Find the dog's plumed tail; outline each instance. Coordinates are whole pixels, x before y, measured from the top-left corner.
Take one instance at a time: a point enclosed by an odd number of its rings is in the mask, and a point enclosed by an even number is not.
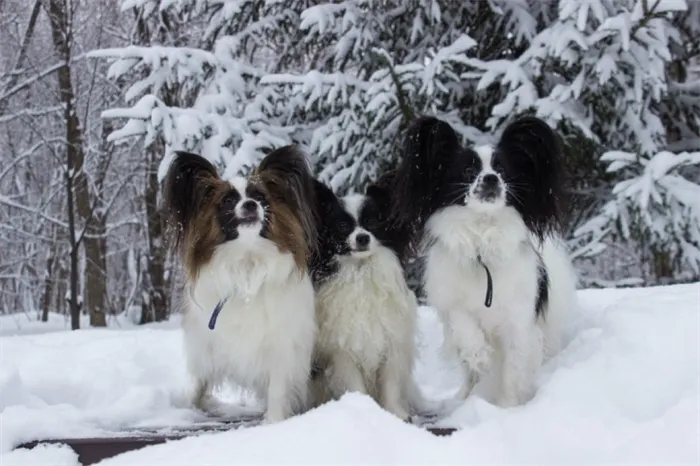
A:
[[[390,223],[399,228],[420,231],[429,216],[440,206],[436,205],[450,161],[462,148],[457,134],[449,124],[436,118],[423,116],[414,121],[407,130],[401,159],[397,168],[392,174],[391,186],[392,196],[392,205],[390,211]]]
[[[314,179],[306,157],[300,148],[294,145],[289,145],[277,149],[269,153],[260,163],[255,171],[255,175],[259,178],[264,185],[269,196],[271,214],[276,218],[270,224],[280,226],[271,232],[276,238],[278,244],[297,243],[297,249],[302,246],[298,240],[300,235],[304,238],[303,252],[297,256],[300,267],[305,268],[310,257],[318,251],[318,244],[317,225],[319,220],[315,207],[315,192]],[[295,221],[290,217],[295,217]]]
[[[506,182],[514,188],[509,192],[510,202],[521,214],[526,225],[541,241],[545,235],[557,232],[561,229],[564,197],[564,167],[562,157],[562,146],[556,133],[541,119],[534,117],[522,117],[509,124],[504,130],[495,150],[501,152],[508,162],[508,178]]]

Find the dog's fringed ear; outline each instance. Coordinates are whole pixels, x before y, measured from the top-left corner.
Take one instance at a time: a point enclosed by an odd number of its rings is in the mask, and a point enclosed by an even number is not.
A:
[[[511,188],[509,194],[509,203],[518,210],[529,229],[541,240],[546,235],[560,229],[563,210],[565,175],[562,154],[562,145],[558,135],[549,125],[539,118],[529,116],[516,119],[505,128],[497,145],[496,149],[508,163],[505,163],[507,181]]]
[[[391,206],[391,200],[390,189],[386,186],[374,183],[367,186],[366,192],[366,196],[374,200],[374,201],[380,208],[382,215],[386,215]]]
[[[387,171],[378,179],[366,187],[365,195],[374,202],[378,209],[379,219],[383,233],[383,242],[395,250],[401,263],[405,266],[408,259],[413,255],[414,251],[412,250],[414,229],[410,222],[397,222],[392,220],[392,209],[394,208],[395,196],[393,189],[395,181],[396,171]]]
[[[314,187],[316,198],[316,203],[320,215],[328,215],[333,212],[334,208],[339,202],[339,200],[333,191],[327,185],[320,181],[314,179]]]
[[[312,207],[316,202],[316,196],[314,183],[315,179],[312,174],[309,162],[303,150],[298,145],[288,145],[272,151],[263,158],[254,172],[264,184],[268,193],[271,197],[271,201],[293,205],[302,228],[309,250],[307,256],[315,253],[318,248],[317,226],[318,220],[316,212]]]
[[[214,165],[202,156],[193,153],[177,151],[167,172],[163,185],[163,207],[169,229],[172,236],[172,247],[178,247],[182,242],[184,233],[194,216],[196,216],[217,182],[220,178]]]
[[[392,198],[391,223],[400,228],[410,225],[419,230],[430,215],[434,212],[436,195],[450,166],[450,160],[462,149],[458,136],[450,124],[437,118],[424,116],[419,118],[412,123],[407,131],[399,164],[393,175],[391,191]]]

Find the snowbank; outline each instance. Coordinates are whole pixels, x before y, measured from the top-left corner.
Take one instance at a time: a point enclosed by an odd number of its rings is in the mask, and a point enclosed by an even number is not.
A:
[[[282,423],[202,436],[150,447],[103,461],[103,465],[130,464],[332,464],[541,463],[698,463],[700,459],[700,345],[700,284],[623,290],[591,290],[579,292],[582,307],[571,327],[566,348],[542,370],[537,396],[525,406],[503,410],[474,395],[440,424],[463,428],[448,438],[437,438],[417,427],[402,423],[379,408],[368,398],[354,394]],[[180,407],[182,390],[186,385],[180,331],[166,326],[125,330],[91,330],[0,337],[0,464],[76,464],[77,460],[70,450],[56,446],[27,451],[10,449],[23,441],[49,436],[96,435],[119,427],[190,423],[197,415]],[[441,340],[439,323],[431,309],[422,308],[420,323],[421,354],[416,375],[424,391],[433,398],[447,398],[456,390],[457,377],[452,362],[442,359],[438,351]]]
[[[71,330],[71,322],[69,316],[56,313],[49,313],[47,322],[42,322],[37,315],[33,315],[29,314],[16,314],[0,316],[0,336],[28,335],[33,334],[41,334]],[[107,320],[108,328],[117,330],[122,329],[130,329],[137,328],[139,314],[138,316],[135,312],[128,315],[124,313],[114,316],[109,316]],[[144,328],[168,328],[172,329],[178,326],[179,320],[176,316],[173,321],[147,324]],[[81,330],[90,328],[89,320],[89,316],[81,314],[80,323]]]

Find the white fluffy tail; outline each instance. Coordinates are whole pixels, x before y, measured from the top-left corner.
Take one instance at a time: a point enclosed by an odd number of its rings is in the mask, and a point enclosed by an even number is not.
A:
[[[572,265],[565,243],[559,238],[547,238],[543,245],[542,255],[543,261],[548,273],[549,281],[549,294],[547,307],[544,320],[540,320],[540,324],[544,338],[545,351],[544,355],[546,359],[555,355],[562,349],[562,339],[564,331],[577,306],[576,290],[577,286],[577,276]]]

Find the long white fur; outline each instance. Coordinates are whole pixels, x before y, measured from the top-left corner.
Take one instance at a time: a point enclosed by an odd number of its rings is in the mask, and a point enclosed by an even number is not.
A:
[[[481,203],[467,194],[467,206],[450,206],[432,215],[427,224],[428,241],[425,274],[425,289],[428,300],[436,309],[443,323],[446,349],[455,352],[464,365],[465,381],[458,396],[465,398],[484,375],[491,374],[496,382],[495,402],[504,407],[522,404],[533,395],[536,375],[543,361],[559,350],[563,322],[575,302],[576,279],[563,242],[558,238],[547,237],[541,246],[527,228],[518,212],[500,199],[493,203]],[[544,319],[536,319],[535,306],[537,295],[538,258],[536,250],[540,253],[549,277],[549,296]],[[493,300],[490,309],[485,306],[487,282],[485,269],[476,259],[480,256],[489,269],[493,279]],[[490,157],[482,149],[479,154],[488,164]]]
[[[281,253],[273,242],[259,235],[261,224],[239,228],[239,237],[218,247],[209,263],[202,268],[187,297],[183,323],[188,368],[195,382],[195,403],[203,409],[216,410],[219,405],[212,396],[212,391],[226,381],[251,390],[266,403],[265,422],[275,422],[283,420],[295,412],[306,408],[308,401],[308,380],[315,337],[314,292],[307,271],[299,272],[291,253]],[[219,301],[228,298],[220,313],[214,331],[207,328],[212,311]]]
[[[349,390],[371,395],[384,409],[403,419],[408,419],[411,401],[417,396],[412,377],[415,351],[414,342],[417,306],[415,295],[406,284],[402,268],[394,252],[383,246],[371,234],[370,251],[340,257],[340,271],[320,286],[316,298],[318,330],[317,350],[331,365],[317,383],[314,390],[317,405],[331,397],[336,398]],[[357,219],[362,195],[353,195],[343,199],[347,211]],[[369,233],[358,227],[349,238],[352,246],[357,233]]]

